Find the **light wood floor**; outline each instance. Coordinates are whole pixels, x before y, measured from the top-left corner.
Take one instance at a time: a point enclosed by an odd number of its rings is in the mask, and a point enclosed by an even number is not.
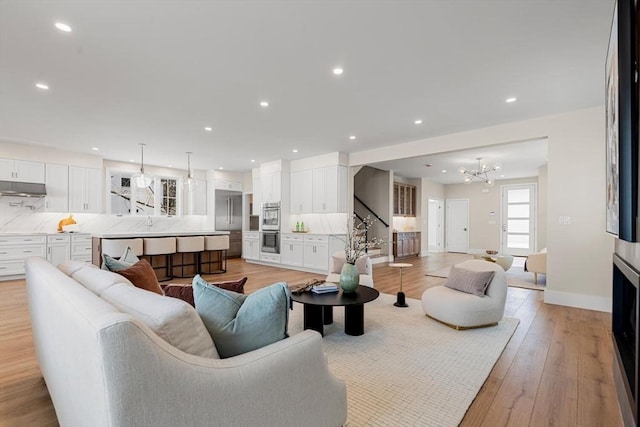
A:
[[[509,287],[505,316],[520,318],[520,324],[462,422],[462,426],[622,426],[612,378],[611,316],[605,313],[544,304],[543,292]],[[0,426],[58,426],[52,405],[35,359],[27,308],[24,281],[0,282]],[[300,272],[245,263],[241,260],[230,260],[226,274],[206,276],[211,281],[249,276],[245,291],[250,292],[279,280],[297,283],[321,276]],[[425,272],[440,269],[470,256],[455,254],[439,254],[421,258],[402,259],[415,267],[404,271],[404,289],[408,298],[419,299],[426,288],[441,284],[445,279],[424,276]],[[393,295],[398,289],[398,270],[383,264],[374,266],[376,289]]]

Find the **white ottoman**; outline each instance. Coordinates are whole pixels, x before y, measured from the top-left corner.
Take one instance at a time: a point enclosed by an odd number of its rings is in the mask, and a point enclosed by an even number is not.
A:
[[[425,314],[430,317],[456,329],[464,329],[496,325],[503,318],[507,292],[507,285],[505,272],[502,267],[494,263],[481,260],[469,260],[455,266],[474,271],[494,271],[494,276],[487,289],[486,294],[482,297],[452,289],[444,286],[437,286],[427,289],[422,295],[422,303]]]

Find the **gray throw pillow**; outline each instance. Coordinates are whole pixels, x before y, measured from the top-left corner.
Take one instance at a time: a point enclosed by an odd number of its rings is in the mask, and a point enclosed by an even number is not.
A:
[[[290,296],[288,286],[284,283],[277,283],[261,289],[249,295],[240,294],[222,289],[208,284],[203,280],[194,279],[192,285],[196,310],[200,316],[210,334],[221,357],[225,358],[248,352],[278,341],[287,337],[287,332],[289,301]]]
[[[494,276],[495,272],[493,271],[474,271],[452,266],[446,282],[443,285],[452,289],[471,294],[476,295],[481,297],[485,295],[486,290]]]
[[[115,272],[116,271],[123,270],[128,268],[132,266],[140,260],[133,252],[131,248],[127,246],[122,256],[118,259],[112,257],[106,254],[102,254],[102,261],[101,269]]]

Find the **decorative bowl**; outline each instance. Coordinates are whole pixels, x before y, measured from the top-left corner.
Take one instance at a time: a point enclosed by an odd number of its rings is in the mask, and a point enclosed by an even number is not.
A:
[[[498,251],[496,250],[486,250],[486,253],[489,255],[494,255],[498,254]]]

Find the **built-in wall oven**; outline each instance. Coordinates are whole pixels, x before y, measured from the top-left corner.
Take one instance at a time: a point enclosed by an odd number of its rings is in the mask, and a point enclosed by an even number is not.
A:
[[[269,202],[262,204],[262,230],[279,231],[280,229],[280,202]]]
[[[279,231],[268,231],[263,230],[261,234],[261,251],[267,253],[274,253],[279,254],[280,240]]]

